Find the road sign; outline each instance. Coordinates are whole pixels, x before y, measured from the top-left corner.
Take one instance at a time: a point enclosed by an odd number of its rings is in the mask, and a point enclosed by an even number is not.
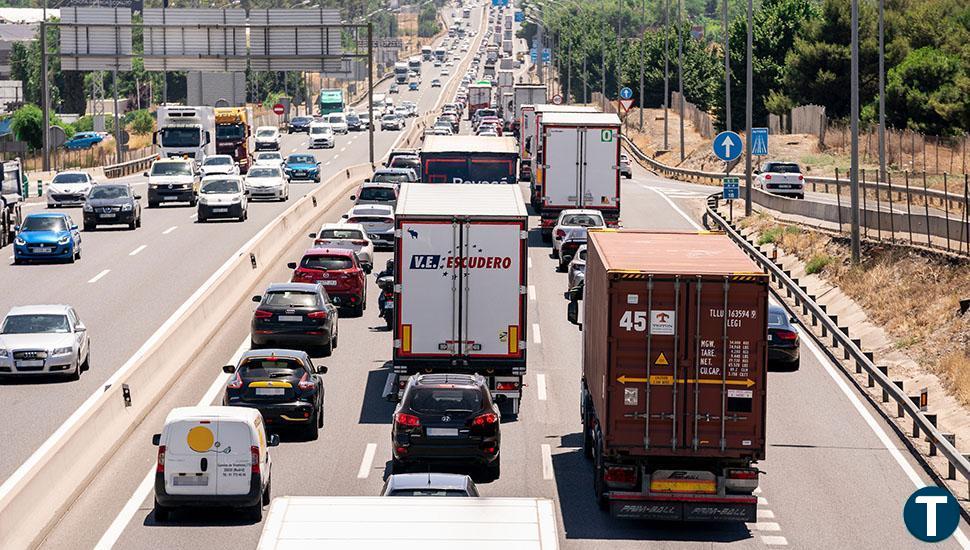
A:
[[[58,126],[49,126],[49,144],[52,149],[59,147],[65,143],[67,139],[64,129]]]
[[[743,150],[743,143],[739,134],[731,131],[725,131],[718,134],[713,141],[713,151],[716,157],[725,162],[729,162],[739,158]]]
[[[516,11],[514,15],[514,20],[517,22],[523,22],[524,20],[524,12],[520,11]]]
[[[752,155],[761,156],[766,156],[769,154],[768,150],[769,141],[768,137],[769,135],[769,128],[752,128]]]
[[[530,49],[530,58],[533,63],[535,63],[537,56],[535,47],[534,47]]]
[[[623,111],[628,111],[631,107],[634,101],[633,99],[629,99],[623,98],[625,99],[620,99],[620,104]]]
[[[544,48],[543,51],[542,58],[544,63],[547,63],[551,61],[551,49],[549,48]]]
[[[633,96],[633,90],[628,87],[624,87],[620,90],[620,94],[619,94],[621,99],[626,100],[631,99]]]
[[[552,101],[553,104],[558,105],[562,104],[563,101],[563,97],[559,94],[557,94],[553,96]]]
[[[722,199],[727,200],[736,199],[740,198],[740,192],[739,177],[726,177],[722,179]]]
[[[279,103],[276,103],[273,108],[273,112],[278,115],[283,115],[285,111],[285,108],[283,104]]]

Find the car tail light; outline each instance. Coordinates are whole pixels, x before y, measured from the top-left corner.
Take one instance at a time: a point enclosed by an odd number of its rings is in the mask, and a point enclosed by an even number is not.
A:
[[[400,425],[406,427],[416,427],[420,426],[420,421],[417,416],[405,413],[397,413],[395,416],[395,422]]]
[[[803,181],[804,179],[803,175],[799,174],[798,179],[799,181]]]
[[[242,389],[242,379],[237,371],[230,379],[227,383],[227,389]]]
[[[497,423],[498,419],[497,415],[493,413],[485,413],[474,418],[472,422],[472,426],[484,426],[493,424]]]
[[[330,242],[320,239],[315,239],[314,244],[316,245],[320,245],[325,244]]]
[[[787,330],[777,330],[773,332],[773,336],[777,337],[781,340],[792,341],[797,340],[798,336],[796,332]]]
[[[765,180],[771,180],[772,178],[773,177],[769,174],[766,174],[765,176]]]
[[[305,373],[302,377],[298,383],[298,388],[303,391],[310,391],[315,389],[315,385],[314,381],[309,379],[309,375]]]
[[[258,446],[251,446],[251,473],[256,475],[260,474],[260,456],[259,452],[260,450]]]
[[[614,485],[626,485],[628,486],[636,484],[636,470],[631,466],[612,466],[605,469],[604,480],[606,483]]]
[[[264,310],[257,309],[254,314],[255,318],[258,319],[268,319],[272,317],[274,313]]]
[[[365,246],[367,243],[367,241],[363,240],[354,240],[353,239],[352,244],[359,246]]]
[[[566,234],[564,230],[560,229],[556,231],[556,238],[564,238]]]
[[[166,445],[160,445],[158,449],[157,460],[156,473],[160,473],[164,474],[165,470],[165,463]]]
[[[328,313],[325,311],[317,311],[308,314],[307,317],[311,319],[325,319],[328,317]]]
[[[510,391],[518,389],[518,383],[514,382],[497,382],[495,390],[500,391]]]

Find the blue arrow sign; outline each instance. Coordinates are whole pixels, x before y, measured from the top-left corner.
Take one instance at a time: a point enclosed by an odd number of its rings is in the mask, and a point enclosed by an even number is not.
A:
[[[530,58],[533,63],[536,61],[536,56],[537,56],[535,48],[531,48],[530,51]]]
[[[623,87],[620,91],[620,98],[623,99],[631,99],[633,96],[633,91],[628,87]]]
[[[713,151],[716,157],[722,161],[729,162],[739,158],[743,150],[743,143],[739,134],[729,131],[725,131],[718,134],[713,141]]]
[[[551,60],[551,49],[549,48],[544,48],[543,50],[542,59],[543,57],[543,62],[550,62]]]
[[[524,21],[524,12],[520,11],[516,11],[514,15],[514,19],[516,22],[520,22]]]
[[[769,146],[769,128],[752,128],[752,155],[761,156],[767,156],[769,153],[768,144]]]

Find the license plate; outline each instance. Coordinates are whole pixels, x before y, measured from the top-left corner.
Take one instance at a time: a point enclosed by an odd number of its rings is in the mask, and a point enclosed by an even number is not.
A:
[[[117,216],[117,214],[113,213],[104,213],[100,214],[100,217],[105,218],[116,218]]]
[[[394,305],[393,301],[386,301],[383,307],[385,309],[393,309]]]
[[[305,177],[307,173],[303,172],[294,172],[294,175],[297,177]]]
[[[322,285],[323,286],[327,287],[332,286],[336,286],[338,281],[334,280],[321,280],[323,281],[319,281]]]
[[[228,212],[228,208],[214,208],[213,211],[215,213],[226,213]]]
[[[41,367],[45,364],[43,360],[22,360],[20,361],[16,361],[16,367]]]
[[[430,437],[458,437],[458,428],[427,428],[427,435]]]
[[[256,395],[265,396],[280,396],[285,393],[285,389],[281,388],[256,388],[255,391]]]
[[[178,486],[204,486],[208,485],[209,475],[178,475],[173,478],[173,485]]]
[[[172,195],[174,196],[165,196],[164,195],[163,200],[170,201],[174,201],[178,199],[180,197]]]
[[[53,248],[32,248],[30,249],[32,253],[49,253],[53,252]]]
[[[792,187],[791,185],[787,184],[781,184],[777,186],[777,187],[781,189],[791,189]]]
[[[767,341],[771,342],[772,340],[772,335],[769,334],[767,338]]]
[[[281,315],[277,318],[282,322],[303,322],[303,317],[298,315],[294,316],[295,315]]]

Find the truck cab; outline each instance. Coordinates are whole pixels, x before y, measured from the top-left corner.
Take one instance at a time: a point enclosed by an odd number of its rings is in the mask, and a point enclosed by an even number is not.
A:
[[[238,164],[240,173],[245,174],[251,165],[251,155],[250,138],[252,133],[250,125],[252,114],[248,108],[243,107],[215,108],[214,111],[216,128],[215,135],[215,145],[216,153],[230,155]]]
[[[213,108],[204,106],[198,107],[170,106],[158,107],[157,116],[157,125],[158,129],[153,135],[153,143],[159,146],[161,150],[161,157],[177,157],[190,158],[199,163],[208,155],[215,154],[215,118]]]

